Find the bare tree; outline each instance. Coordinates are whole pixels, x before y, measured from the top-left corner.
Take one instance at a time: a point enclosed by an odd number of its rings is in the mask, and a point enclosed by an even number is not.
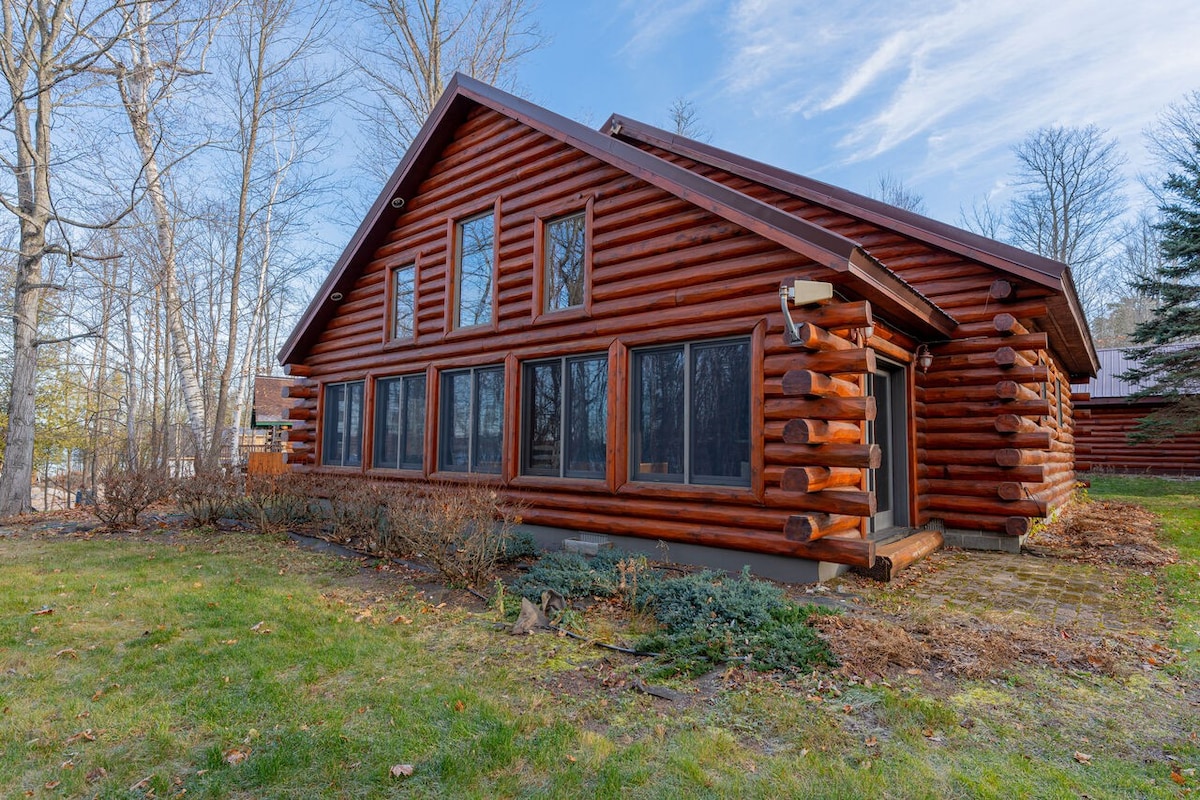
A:
[[[0,517],[19,513],[29,508],[34,446],[36,375],[39,348],[57,340],[43,338],[39,316],[49,293],[61,288],[43,273],[48,258],[55,255],[70,256],[69,241],[60,235],[55,242],[52,227],[76,225],[57,211],[53,195],[55,163],[53,159],[54,117],[59,110],[63,92],[117,41],[106,29],[119,3],[33,2],[29,0],[0,0],[0,70],[9,97],[0,121],[13,138],[13,149],[0,155],[5,171],[12,175],[13,197],[0,193],[0,202],[18,223],[19,241],[14,280],[12,373],[9,398],[6,454],[0,478]]]
[[[1145,181],[1146,185],[1161,203],[1168,199],[1163,192],[1161,173],[1176,171],[1183,165],[1196,163],[1200,157],[1194,144],[1200,140],[1200,90],[1195,90],[1185,95],[1182,100],[1168,106],[1145,132],[1149,152],[1155,161],[1159,175]]]
[[[226,286],[228,301],[225,348],[218,382],[214,425],[224,425],[234,388],[235,364],[241,363],[236,376],[241,387],[234,404],[232,448],[236,459],[238,433],[251,377],[246,375],[264,312],[273,244],[271,237],[276,205],[300,198],[295,186],[285,187],[298,162],[311,156],[316,143],[324,134],[324,127],[309,124],[321,104],[329,101],[336,76],[313,69],[313,62],[320,56],[327,28],[324,5],[302,5],[292,0],[244,0],[231,14],[232,49],[230,61],[237,65],[230,77],[236,126],[230,148],[237,157],[236,198],[231,272]],[[243,306],[243,269],[251,257],[254,238],[260,260],[246,346],[239,356],[239,336]],[[220,446],[220,437],[213,437],[213,448]]]
[[[889,171],[880,174],[871,196],[892,206],[919,214],[926,214],[926,208],[923,196],[907,187],[902,179]]]
[[[533,17],[534,3],[528,0],[359,0],[376,35],[347,55],[361,72],[375,101],[362,109],[369,122],[374,145],[370,165],[381,179],[390,174],[439,99],[450,76],[459,71],[493,85],[512,88],[516,64],[545,41]]]
[[[204,398],[192,346],[184,322],[177,263],[176,222],[169,199],[168,176],[162,162],[163,155],[170,152],[166,145],[166,108],[181,78],[198,73],[198,65],[209,41],[211,20],[220,13],[213,9],[190,10],[181,3],[170,3],[157,8],[141,1],[124,10],[123,48],[107,52],[110,66],[102,71],[113,77],[140,157],[141,176],[153,215],[160,261],[160,277],[172,355],[178,372],[190,430],[198,451],[205,451],[209,436]]]
[[[1006,223],[1004,210],[992,204],[988,197],[973,200],[970,207],[960,206],[959,219],[959,224],[966,229],[983,236],[993,239],[1000,240],[1005,236]]]
[[[669,116],[672,130],[677,134],[694,140],[709,141],[711,134],[700,122],[699,113],[693,101],[684,98],[680,96],[673,101],[669,109]]]
[[[1070,267],[1081,302],[1090,319],[1100,313],[1106,299],[1106,276],[1111,249],[1117,238],[1117,222],[1126,209],[1121,170],[1125,163],[1115,139],[1106,138],[1106,132],[1095,126],[1082,127],[1046,127],[1033,132],[1014,148],[1018,163],[1015,181],[1018,193],[1008,207],[1007,224],[1013,244],[1065,263]]]

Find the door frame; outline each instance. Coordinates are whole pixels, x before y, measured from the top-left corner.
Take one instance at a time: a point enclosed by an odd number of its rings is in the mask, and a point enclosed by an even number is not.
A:
[[[877,402],[876,419],[868,422],[867,433],[869,443],[879,444],[883,453],[884,465],[879,469],[869,469],[867,479],[869,489],[879,497],[877,480],[886,467],[886,474],[889,478],[888,494],[889,508],[878,511],[868,519],[868,531],[871,536],[893,529],[910,527],[912,518],[914,462],[910,432],[911,387],[912,375],[911,365],[885,358],[878,357],[876,371],[867,374],[868,396],[875,397]],[[887,377],[888,398],[878,398],[875,377],[882,373]],[[880,417],[886,420],[887,443],[876,441]]]

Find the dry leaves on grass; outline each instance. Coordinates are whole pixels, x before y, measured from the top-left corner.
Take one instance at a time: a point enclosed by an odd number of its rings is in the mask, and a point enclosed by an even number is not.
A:
[[[1072,505],[1064,510],[1060,517],[1030,539],[1026,547],[1033,551],[1084,562],[1139,567],[1161,566],[1176,562],[1179,556],[1174,549],[1163,546],[1156,540],[1162,523],[1159,516],[1138,505],[1113,501],[1094,501]]]
[[[903,671],[934,670],[972,679],[988,677],[1010,672],[1015,663],[1116,675],[1127,674],[1136,655],[1129,645],[1096,636],[1065,632],[1053,627],[1032,623],[1026,616],[996,621],[958,614],[942,614],[930,621],[910,619],[886,620],[848,615],[817,617],[813,622],[838,659],[843,674],[863,677],[880,678]]]

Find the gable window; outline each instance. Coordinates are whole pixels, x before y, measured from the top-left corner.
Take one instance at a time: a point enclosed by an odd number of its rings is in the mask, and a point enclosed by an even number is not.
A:
[[[363,400],[364,382],[358,381],[328,385],[325,387],[323,421],[322,464],[329,466],[362,466]]]
[[[466,327],[492,323],[492,309],[494,260],[494,212],[488,213],[460,222],[456,225],[455,261],[455,302],[453,328]]]
[[[603,478],[606,473],[608,361],[604,354],[529,363],[525,365],[523,386],[524,400],[522,436],[522,474],[541,476]]]
[[[749,485],[750,449],[750,342],[744,338],[653,348],[633,352],[631,414],[631,470],[634,480],[697,484]]]
[[[421,374],[378,380],[375,385],[375,409],[373,467],[380,468],[421,470],[423,466],[423,448],[425,425],[426,393],[426,376]]]
[[[586,240],[586,214],[582,212],[546,222],[544,226],[543,269],[543,311],[548,312],[582,306],[585,298],[586,288],[585,252]]]
[[[415,302],[416,267],[411,264],[395,268],[392,272],[392,338],[398,340],[410,339],[414,337],[416,313]]]
[[[495,366],[443,372],[441,378],[438,466],[440,470],[462,472],[500,473],[501,467],[503,428],[504,384],[504,370],[502,366]]]

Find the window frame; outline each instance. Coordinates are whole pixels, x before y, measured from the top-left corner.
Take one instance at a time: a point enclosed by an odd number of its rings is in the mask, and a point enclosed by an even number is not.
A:
[[[536,359],[522,362],[520,371],[521,383],[519,462],[518,469],[520,477],[537,478],[565,478],[595,481],[607,481],[609,477],[609,434],[612,411],[609,407],[610,389],[610,358],[607,350],[545,359]],[[570,376],[570,364],[587,361],[600,362],[605,384],[601,402],[604,413],[604,443],[605,455],[600,472],[570,469],[568,432],[571,403]],[[555,364],[558,368],[559,388],[557,399],[558,407],[558,467],[557,472],[530,466],[531,443],[527,437],[531,434],[533,398],[531,373],[535,369]]]
[[[425,468],[426,454],[425,442],[428,434],[429,416],[429,396],[428,374],[424,371],[377,378],[373,382],[371,443],[372,441],[371,468],[378,470],[422,472]],[[399,382],[401,389],[398,430],[397,460],[395,465],[379,463],[383,432],[385,428],[383,417],[384,413],[383,403],[386,396],[386,384]],[[409,384],[419,380],[424,384],[421,396],[422,407],[421,412],[422,428],[418,442],[420,463],[404,461],[404,454],[412,432],[407,430],[407,402],[411,399],[407,392]]]
[[[437,472],[442,473],[488,475],[504,476],[506,457],[505,449],[506,421],[508,405],[507,387],[509,382],[506,365],[502,363],[443,369],[437,372],[438,395],[437,403],[435,459]],[[477,461],[478,429],[479,425],[478,408],[479,385],[478,378],[479,373],[497,373],[500,377],[500,428],[498,434],[498,456],[495,469],[479,469]],[[453,413],[447,413],[447,404],[452,396],[447,390],[448,381],[464,374],[469,375],[467,425],[467,462],[465,470],[448,463],[446,456],[452,436],[447,436],[448,431],[452,433]]]
[[[420,266],[417,259],[403,263],[389,268],[387,274],[387,303],[384,340],[385,344],[411,344],[417,340],[417,313],[419,297],[418,293]],[[397,292],[398,284],[397,275],[400,271],[412,269],[411,318],[411,332],[407,335],[398,335],[397,326],[399,319],[397,304],[398,297]]]
[[[565,318],[592,316],[594,203],[596,197],[590,196],[581,204],[578,200],[538,209],[534,222],[534,258],[532,304],[532,319],[534,323],[559,321]],[[546,275],[548,250],[546,240],[549,225],[581,214],[583,215],[584,229],[583,234],[584,240],[582,269],[584,286],[582,304],[551,310],[547,309],[548,280]]]
[[[697,487],[717,487],[739,490],[755,488],[755,449],[754,445],[756,405],[754,401],[755,379],[755,338],[751,335],[658,344],[632,348],[629,353],[628,410],[628,480],[632,482]],[[696,476],[693,455],[694,414],[693,401],[694,370],[693,361],[693,347],[741,345],[745,348],[746,366],[746,427],[745,474],[737,479],[721,479],[722,476]],[[639,360],[645,353],[680,351],[683,359],[683,378],[681,435],[682,439],[682,473],[659,473],[640,470],[642,419],[640,396],[642,374]]]
[[[365,462],[366,424],[366,381],[362,379],[327,383],[322,386],[320,420],[320,466],[342,469],[362,469]],[[330,393],[337,388],[347,392],[342,419],[344,425],[339,448],[342,457],[336,463],[329,461],[330,412],[332,411]],[[357,462],[347,463],[346,456],[351,438],[351,428],[349,394],[351,387],[358,387],[359,399],[358,437],[359,441]]]
[[[500,200],[498,197],[491,205],[461,216],[447,220],[447,282],[445,294],[445,333],[450,334],[460,331],[474,331],[495,330],[498,322],[498,256],[500,233]],[[491,245],[492,243],[490,282],[489,321],[466,325],[462,324],[460,303],[462,271],[462,236],[464,225],[491,215],[492,222]]]

